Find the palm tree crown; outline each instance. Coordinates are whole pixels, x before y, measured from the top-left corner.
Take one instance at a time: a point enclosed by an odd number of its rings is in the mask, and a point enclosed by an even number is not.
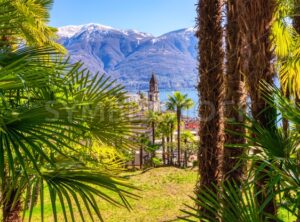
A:
[[[177,159],[178,165],[180,165],[180,133],[181,125],[180,127],[181,120],[182,110],[186,110],[189,109],[194,106],[194,102],[190,98],[189,99],[187,94],[183,94],[177,91],[171,96],[170,95],[166,104],[168,110],[171,110],[176,112],[177,120],[177,153],[178,161]]]
[[[176,111],[180,111],[189,109],[193,107],[194,105],[194,103],[192,99],[188,98],[188,96],[187,94],[183,94],[177,91],[172,94],[174,95],[168,97],[168,102],[167,100],[166,106],[168,110]]]

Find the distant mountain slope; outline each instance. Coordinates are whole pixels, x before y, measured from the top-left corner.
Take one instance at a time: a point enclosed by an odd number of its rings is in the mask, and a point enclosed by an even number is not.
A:
[[[116,78],[129,89],[147,89],[150,76],[153,71],[157,74],[161,89],[170,89],[187,88],[195,86],[196,82],[196,73],[197,39],[195,38],[193,29],[185,29],[179,30],[165,34],[159,37],[155,37],[151,35],[133,30],[119,30],[111,27],[95,24],[88,24],[80,26],[68,26],[59,28],[58,34],[60,38],[59,42],[63,44],[68,50],[73,61],[83,61],[90,70],[94,72],[104,72],[109,74]]]

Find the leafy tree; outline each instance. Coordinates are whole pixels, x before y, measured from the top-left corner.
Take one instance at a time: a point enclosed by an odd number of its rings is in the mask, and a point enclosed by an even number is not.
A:
[[[178,166],[180,166],[180,148],[181,122],[182,111],[185,110],[192,108],[194,106],[194,102],[190,98],[189,99],[187,94],[181,94],[181,93],[177,91],[178,92],[174,92],[174,94],[168,97],[168,100],[166,104],[168,110],[174,111],[176,112],[177,122],[177,152],[178,158],[177,163],[178,161]]]

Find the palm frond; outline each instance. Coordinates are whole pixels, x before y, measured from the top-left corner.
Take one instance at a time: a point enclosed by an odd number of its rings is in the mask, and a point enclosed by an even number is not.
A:
[[[246,184],[242,187],[237,186],[234,182],[228,182],[222,183],[219,187],[213,184],[215,192],[213,192],[211,188],[204,189],[200,191],[197,195],[197,197],[193,199],[197,206],[197,207],[186,206],[190,209],[182,211],[192,218],[198,218],[195,220],[182,218],[183,220],[190,221],[199,221],[197,220],[205,221],[216,222],[221,220],[227,222],[262,222],[263,220],[261,216],[263,214],[262,207],[258,207],[258,206],[253,197],[256,195],[250,185]],[[218,217],[210,217],[211,213],[212,213]],[[268,215],[270,218],[275,219],[273,215]],[[265,200],[266,205],[269,200]],[[198,208],[202,208],[201,212]]]

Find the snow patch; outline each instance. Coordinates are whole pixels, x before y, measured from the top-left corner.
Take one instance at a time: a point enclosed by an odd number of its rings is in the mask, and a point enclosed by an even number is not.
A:
[[[142,38],[149,38],[154,37],[150,34],[131,29],[126,30],[122,30],[116,29],[110,26],[103,25],[94,23],[90,23],[88,24],[75,26],[75,25],[66,26],[58,28],[58,33],[57,31],[58,36],[62,37],[66,37],[70,38],[76,35],[80,34],[84,32],[88,32],[90,33],[96,31],[100,31],[104,33],[106,33],[110,31],[114,31],[119,32],[128,36],[130,35],[134,35],[139,37]]]
[[[115,30],[112,27],[98,24],[92,23],[90,23],[85,25],[80,25],[76,26],[74,25],[66,26],[58,28],[58,32],[56,33],[59,35],[57,36],[70,38],[78,34],[86,31],[91,32],[97,30],[106,31],[111,30]]]
[[[78,26],[70,25],[71,26],[66,26],[58,28],[58,30],[57,35],[61,37],[67,37],[69,38],[76,34],[76,33],[80,31],[83,26],[82,25]]]

